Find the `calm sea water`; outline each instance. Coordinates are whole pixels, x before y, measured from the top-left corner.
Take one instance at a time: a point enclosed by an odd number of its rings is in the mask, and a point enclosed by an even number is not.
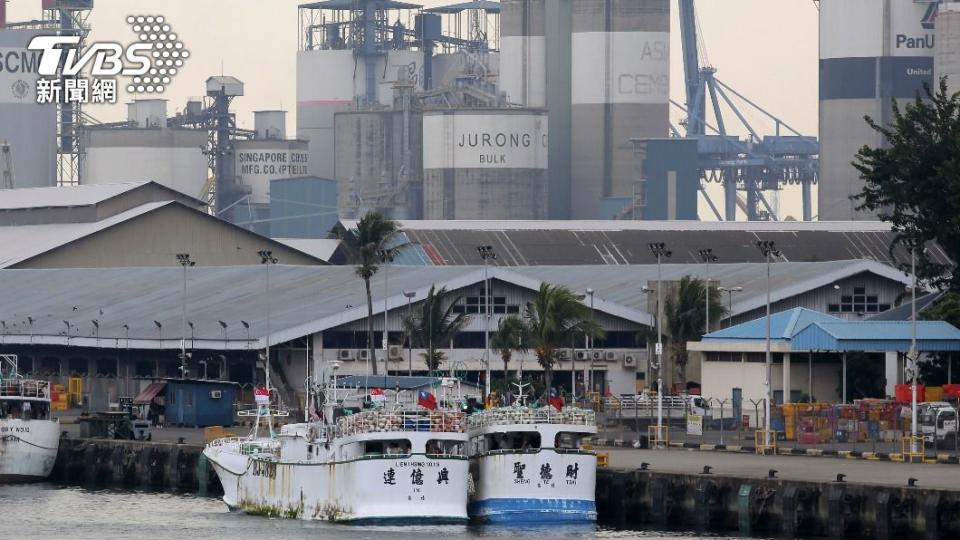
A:
[[[520,536],[558,539],[699,538],[681,533],[662,533],[606,530],[591,526],[529,527],[419,526],[391,527],[333,525],[325,523],[257,517],[229,512],[218,499],[168,494],[110,490],[98,491],[44,484],[0,486],[0,513],[4,517],[1,537],[32,539],[63,535],[71,539],[160,539],[194,540],[213,538],[300,539],[360,539],[381,540],[390,539],[445,540],[487,538],[508,538]]]

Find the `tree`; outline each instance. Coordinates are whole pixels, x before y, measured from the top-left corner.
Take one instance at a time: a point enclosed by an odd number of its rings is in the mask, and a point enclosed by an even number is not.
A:
[[[470,322],[470,316],[464,313],[455,313],[454,308],[460,301],[462,297],[457,297],[451,300],[447,298],[448,294],[446,288],[436,289],[432,286],[427,296],[414,312],[407,317],[403,323],[406,330],[409,334],[414,346],[427,350],[420,355],[425,359],[429,371],[437,371],[446,356],[437,348],[448,343]]]
[[[363,216],[357,224],[357,229],[351,234],[346,234],[342,239],[350,249],[356,266],[356,273],[365,283],[368,313],[367,320],[367,343],[372,364],[372,374],[377,375],[376,348],[373,336],[373,304],[370,279],[379,271],[378,263],[383,262],[383,254],[392,259],[396,252],[396,248],[389,245],[398,228],[397,223],[376,212],[372,212]]]
[[[687,349],[687,341],[698,341],[705,331],[706,311],[705,299],[706,289],[703,281],[689,276],[684,276],[679,283],[676,297],[667,298],[664,310],[666,332],[670,337],[670,354],[682,383],[686,383],[686,373],[689,357]],[[719,293],[715,287],[709,287],[711,323],[719,321],[725,313]]]
[[[538,362],[544,370],[546,392],[550,392],[552,385],[553,368],[557,349],[570,342],[571,337],[576,334],[585,334],[599,337],[603,336],[603,330],[591,320],[589,308],[571,290],[564,286],[556,286],[543,283],[534,299],[527,304],[523,315],[529,336],[529,343],[535,352]]]
[[[919,381],[927,385],[940,385],[950,382],[947,375],[952,375],[949,365],[953,360],[953,353],[949,352],[931,353],[928,361],[923,361],[925,356],[921,356],[921,361],[918,365],[919,375]],[[932,305],[918,314],[918,320],[945,321],[960,328],[960,294],[951,292],[945,294]]]
[[[934,240],[952,261],[960,260],[960,150],[960,93],[947,94],[946,78],[941,78],[937,93],[933,94],[928,86],[924,86],[925,97],[920,95],[902,111],[893,102],[893,123],[888,126],[878,125],[871,117],[864,117],[871,128],[883,135],[886,145],[878,148],[862,147],[853,164],[867,184],[854,199],[861,202],[857,209],[877,212],[881,220],[890,222],[897,235],[891,248],[891,255],[896,246],[919,246]],[[918,249],[917,258],[917,275],[940,286],[960,291],[960,273],[952,273],[948,265],[938,263]],[[902,269],[909,269],[908,261],[898,261]]]
[[[512,357],[512,353],[515,351],[522,353],[527,352],[529,339],[526,326],[522,318],[515,315],[510,315],[499,320],[497,330],[492,334],[490,343],[492,348],[499,350],[503,362],[504,370],[503,377],[505,382],[509,380],[509,363]]]

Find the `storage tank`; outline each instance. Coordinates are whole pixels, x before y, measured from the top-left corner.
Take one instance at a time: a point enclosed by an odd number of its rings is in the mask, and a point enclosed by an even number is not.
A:
[[[14,188],[55,186],[57,181],[56,166],[57,141],[56,136],[56,106],[49,104],[38,105],[36,90],[40,52],[28,50],[27,45],[38,32],[31,30],[0,29],[0,142],[4,141],[10,145],[14,174]]]
[[[403,110],[392,109],[381,111],[358,111],[337,113],[335,118],[336,132],[335,151],[338,206],[346,217],[359,217],[368,210],[377,210],[394,219],[422,219],[423,171],[422,163],[423,153],[422,139],[423,129],[422,114],[418,111],[408,111],[406,121]]]
[[[548,150],[547,112],[542,109],[456,109],[423,112],[424,219],[491,220],[532,220],[545,219],[547,215],[546,183]]]
[[[882,137],[866,124],[862,117],[869,116],[882,126],[892,120],[891,102],[895,98],[902,107],[915,98],[925,82],[932,85],[937,3],[918,1],[838,0],[820,0],[820,71],[819,110],[820,166],[818,200],[820,220],[875,220],[875,214],[855,211],[856,202],[849,198],[859,193],[864,185],[852,163],[858,150],[863,146],[880,147],[883,143]]]
[[[600,214],[600,199],[610,197],[632,197],[635,191],[634,155],[627,142],[632,138],[660,138],[669,135],[669,78],[670,0],[574,0],[572,8],[571,67],[571,214],[573,219],[597,219]]]
[[[545,18],[545,0],[502,0],[501,5],[501,27],[500,90],[506,93],[508,102],[526,107],[546,107],[546,79]]]
[[[153,181],[196,198],[204,199],[208,190],[207,183],[210,176],[207,157],[204,152],[208,136],[206,131],[166,127],[166,100],[136,100],[128,105],[128,121],[132,123],[132,127],[114,128],[99,128],[93,126],[81,131],[80,138],[82,155],[81,164],[82,184],[105,184],[132,181]]]
[[[942,77],[947,76],[948,90],[951,94],[960,91],[960,2],[949,2],[940,5],[936,23],[935,56],[934,74],[936,82]]]
[[[239,184],[249,189],[247,201],[252,204],[269,206],[270,200],[269,194],[270,182],[276,179],[308,175],[310,158],[306,141],[282,139],[262,139],[257,138],[249,140],[238,140],[234,142],[236,161],[236,172]]]

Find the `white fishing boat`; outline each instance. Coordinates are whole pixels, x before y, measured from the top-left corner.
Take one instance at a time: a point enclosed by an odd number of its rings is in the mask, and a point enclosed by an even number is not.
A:
[[[59,445],[60,429],[59,422],[50,419],[50,386],[48,381],[25,379],[17,373],[17,359],[15,355],[0,355],[3,376],[0,380],[0,482],[6,483],[44,480],[50,475],[55,463]]]
[[[344,416],[344,408],[335,406],[335,397],[329,404],[321,397],[318,417],[336,419],[329,422],[322,419],[283,426],[278,433],[242,438],[220,439],[209,444],[204,453],[213,465],[223,485],[225,502],[231,508],[255,514],[347,522],[422,522],[441,523],[466,521],[468,467],[464,413],[456,411],[429,410],[397,399],[374,410],[365,410]],[[260,419],[269,418],[261,409]]]
[[[523,405],[488,409],[468,417],[468,434],[470,441],[470,471],[475,487],[468,506],[469,518],[481,522],[588,522],[596,520],[595,490],[597,459],[589,444],[592,437],[597,431],[594,411],[568,406],[559,411],[552,407],[530,408]]]

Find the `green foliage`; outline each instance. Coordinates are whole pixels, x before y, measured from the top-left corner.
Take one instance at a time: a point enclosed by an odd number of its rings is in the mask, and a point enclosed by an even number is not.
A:
[[[437,289],[432,286],[427,296],[403,322],[404,328],[410,335],[413,346],[427,350],[420,355],[426,360],[429,371],[436,371],[445,359],[445,355],[440,349],[448,345],[453,338],[470,322],[470,316],[463,313],[454,313],[454,307],[461,299],[461,296],[449,300],[446,288]]]
[[[898,234],[891,249],[898,245],[908,247],[935,241],[953,261],[960,260],[960,151],[960,93],[947,94],[946,78],[942,78],[935,94],[925,85],[924,93],[902,111],[893,101],[893,123],[883,127],[869,117],[864,118],[869,126],[884,137],[886,144],[878,148],[862,147],[853,163],[865,181],[865,187],[854,199],[860,202],[859,209],[877,212],[881,220],[890,222]],[[941,286],[960,291],[960,273],[953,273],[948,266],[933,261],[927,254],[918,252],[917,276]],[[902,269],[909,269],[908,260],[899,262]]]
[[[372,212],[363,216],[357,224],[357,229],[347,234],[341,239],[349,248],[353,261],[356,266],[356,273],[365,283],[368,312],[367,323],[367,337],[369,352],[372,364],[372,373],[377,375],[376,347],[373,337],[373,306],[370,280],[379,270],[378,263],[382,260],[381,255],[385,252],[391,259],[395,254],[397,249],[389,244],[398,229],[397,223],[376,212]]]
[[[516,315],[510,315],[499,320],[497,330],[491,335],[490,344],[492,349],[499,350],[503,364],[503,379],[509,382],[509,364],[513,352],[525,353],[529,347],[529,333],[523,319]]]
[[[597,337],[603,337],[603,330],[592,321],[590,310],[568,287],[543,283],[534,299],[526,305],[523,316],[530,340],[530,346],[535,352],[538,362],[544,368],[545,386],[548,390],[552,384],[552,378],[556,350],[572,342],[573,336],[586,334]]]
[[[952,370],[948,369],[948,363],[953,361],[953,354],[949,352],[933,353],[929,361],[919,363],[919,381],[927,385],[941,385],[950,382],[949,375],[953,375]],[[939,321],[945,321],[960,328],[960,294],[950,292],[945,294],[930,307],[919,314],[917,319]],[[955,376],[952,380],[957,380]]]
[[[689,358],[687,348],[687,341],[699,341],[706,329],[706,289],[704,281],[685,275],[680,281],[676,297],[671,297],[666,300],[664,312],[666,332],[670,337],[670,354],[682,382],[686,382],[686,370]],[[726,313],[718,289],[711,285],[709,292],[711,327]]]

